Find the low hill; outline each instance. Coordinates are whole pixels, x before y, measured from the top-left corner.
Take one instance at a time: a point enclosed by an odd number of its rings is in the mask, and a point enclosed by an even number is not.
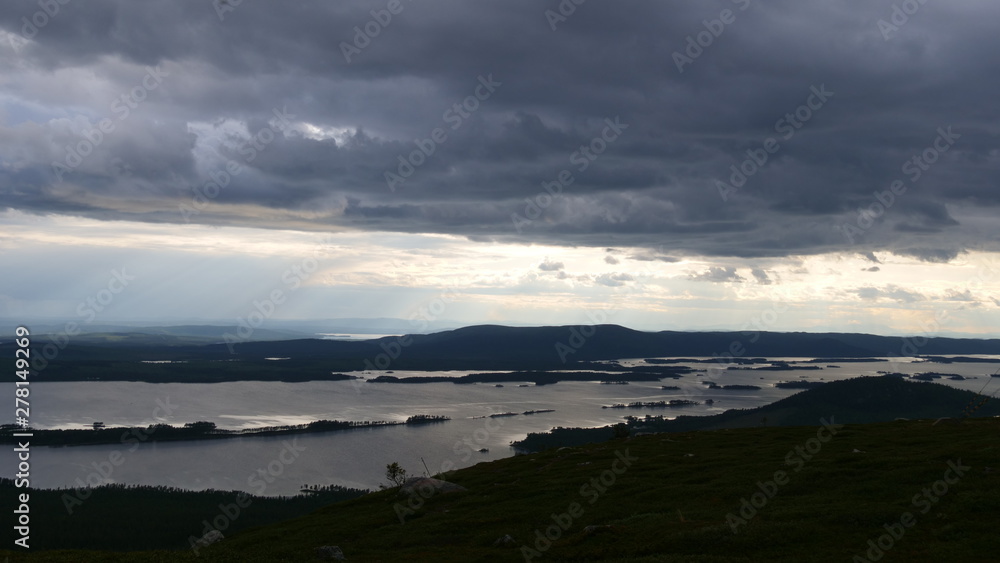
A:
[[[877,376],[855,378],[826,383],[767,405],[751,409],[735,409],[713,416],[679,416],[672,420],[661,417],[634,418],[629,421],[632,431],[651,432],[672,432],[768,426],[816,425],[821,418],[852,424],[893,421],[897,418],[918,419],[958,418],[971,410],[976,417],[1000,416],[1000,400],[990,400],[982,395],[936,383],[908,381],[897,377]],[[608,427],[581,429],[556,429],[548,433],[534,433],[514,445],[524,451],[537,451],[546,448],[580,444],[605,440],[612,433]]]
[[[1000,340],[933,338],[916,340],[899,337],[833,333],[789,333],[763,332],[758,335],[738,332],[642,332],[616,325],[577,326],[513,327],[494,325],[481,325],[423,335],[409,335],[402,342],[398,336],[362,342],[304,341],[235,344],[238,355],[252,357],[292,353],[341,358],[360,353],[367,358],[397,348],[402,360],[497,360],[510,359],[514,350],[519,361],[541,362],[545,366],[562,365],[566,362],[653,357],[708,356],[734,354],[739,357],[847,357],[902,356],[914,354],[1000,354]]]
[[[165,346],[195,346],[215,344],[224,339],[225,334],[236,334],[239,326],[183,325],[163,327],[106,327],[90,325],[87,331],[71,335],[72,343],[100,346],[154,347]],[[253,341],[276,341],[308,338],[309,334],[300,332],[258,328],[247,339]],[[65,332],[65,326],[35,331],[36,337],[46,342],[54,338],[58,339],[61,332]]]

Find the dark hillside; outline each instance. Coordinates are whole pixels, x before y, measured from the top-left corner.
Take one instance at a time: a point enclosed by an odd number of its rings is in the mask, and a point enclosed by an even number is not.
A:
[[[817,425],[822,417],[840,423],[857,424],[892,421],[898,418],[915,419],[961,418],[968,407],[975,408],[974,417],[1000,416],[1000,400],[991,400],[981,395],[935,383],[907,381],[901,378],[884,377],[862,377],[827,383],[764,406],[752,409],[735,409],[713,416],[679,416],[671,421],[660,417],[636,418],[628,422],[635,432],[673,432],[768,426]],[[529,452],[546,448],[602,441],[611,435],[611,430],[605,427],[590,429],[557,429],[549,433],[540,434],[534,433],[515,445]]]

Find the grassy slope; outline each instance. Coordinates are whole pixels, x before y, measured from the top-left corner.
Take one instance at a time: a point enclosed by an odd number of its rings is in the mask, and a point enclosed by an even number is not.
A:
[[[305,517],[235,535],[201,553],[134,553],[42,552],[27,557],[14,553],[10,561],[314,561],[317,545],[340,545],[349,561],[523,561],[519,544],[533,540],[534,531],[552,525],[551,514],[565,512],[571,502],[581,502],[585,512],[538,561],[675,561],[679,562],[846,561],[867,549],[866,542],[882,533],[882,524],[896,522],[904,511],[914,512],[917,522],[881,561],[995,561],[1000,492],[997,487],[1000,462],[1000,420],[980,419],[934,426],[929,420],[846,426],[795,474],[784,460],[789,451],[816,436],[818,427],[755,428],[654,435],[505,459],[454,472],[448,478],[470,490],[429,500],[402,526],[392,507],[398,498],[389,490],[328,507]],[[791,472],[790,482],[735,536],[725,521],[727,513],[739,511],[741,498],[756,493],[756,482],[771,479],[777,469]],[[959,460],[973,468],[925,515],[913,507],[911,497],[944,476],[948,460]],[[638,460],[592,505],[579,493],[581,486],[612,467],[616,451],[627,451]],[[509,533],[520,542],[513,548],[490,547],[494,540]],[[612,530],[590,535],[583,532],[585,526],[612,524]],[[155,518],[155,506],[135,518]]]

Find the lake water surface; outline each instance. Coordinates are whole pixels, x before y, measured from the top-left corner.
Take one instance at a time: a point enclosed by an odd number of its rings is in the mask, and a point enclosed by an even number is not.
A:
[[[625,415],[715,414],[729,409],[762,406],[799,391],[773,387],[775,382],[802,379],[831,381],[886,371],[951,373],[978,378],[961,381],[938,379],[940,383],[977,392],[990,382],[986,395],[1000,389],[1000,378],[989,378],[998,365],[983,363],[912,363],[910,358],[896,359],[892,362],[833,362],[838,368],[784,371],[717,370],[654,382],[633,382],[628,385],[603,385],[597,382],[563,382],[541,386],[436,383],[418,384],[383,384],[342,381],[289,383],[255,381],[206,384],[115,382],[31,382],[32,424],[38,428],[88,427],[97,420],[109,426],[144,426],[159,422],[176,425],[202,420],[214,422],[222,429],[305,423],[321,419],[402,421],[414,414],[445,415],[453,420],[434,424],[380,427],[282,437],[247,437],[204,441],[141,443],[68,447],[33,447],[31,485],[42,488],[75,487],[88,481],[172,486],[191,490],[234,489],[269,495],[294,495],[303,484],[334,484],[373,489],[383,482],[385,465],[396,460],[412,474],[424,473],[424,463],[431,473],[515,455],[509,442],[559,426],[588,427],[619,423]],[[603,404],[676,399],[715,400],[715,404],[679,408],[601,409]],[[751,384],[763,387],[758,391],[708,390],[705,381],[721,384]],[[394,376],[463,375],[470,372],[395,372]],[[490,418],[490,414],[544,409],[555,412]],[[0,462],[6,475],[15,474],[15,456],[7,455]],[[661,384],[682,387],[679,391],[661,391]],[[695,369],[714,368],[717,364],[690,364]],[[642,360],[621,360],[622,364],[643,364]],[[13,384],[8,384],[8,396],[13,396]],[[365,373],[368,378],[385,372]]]

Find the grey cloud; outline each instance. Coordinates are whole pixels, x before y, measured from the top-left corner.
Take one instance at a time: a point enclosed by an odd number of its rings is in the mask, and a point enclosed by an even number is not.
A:
[[[598,284],[610,287],[619,287],[625,285],[625,282],[634,281],[634,277],[629,274],[623,273],[617,273],[615,274],[601,274],[594,277],[594,281]]]
[[[896,301],[902,303],[911,303],[926,300],[926,297],[918,293],[906,290],[894,285],[888,285],[883,288],[871,287],[872,286],[860,288],[854,291],[862,299],[875,301],[880,300],[887,300]]]
[[[675,263],[681,260],[677,257],[659,254],[658,251],[649,250],[640,253],[628,254],[627,259],[636,261],[645,262],[659,261],[667,263]]]
[[[671,55],[732,1],[619,4],[587,2],[553,33],[543,13],[559,1],[402,3],[405,9],[348,63],[340,48],[384,1],[242,3],[220,21],[211,2],[142,2],[99,0],[69,3],[20,50],[0,43],[4,121],[0,121],[0,194],[7,206],[35,213],[69,213],[107,220],[183,222],[176,208],[231,160],[246,167],[192,222],[320,230],[332,227],[462,235],[471,240],[648,248],[629,259],[672,261],[686,255],[765,257],[856,251],[876,263],[875,250],[944,263],[970,248],[1000,251],[1000,224],[972,226],[967,214],[1000,208],[1000,130],[995,100],[1000,74],[1000,40],[990,23],[1000,17],[1000,4],[969,0],[929,3],[887,42],[876,23],[891,14],[891,5],[834,0],[821,4],[782,0],[751,4],[716,42],[679,74]],[[149,67],[160,66],[171,74],[61,183],[51,165],[83,137],[70,124],[109,117],[112,100],[131,91]],[[250,161],[238,150],[243,134],[201,128],[205,124],[240,124],[253,134],[265,127],[280,107],[287,107],[299,125],[338,132],[336,137],[319,138],[303,129],[281,133]],[[716,188],[769,136],[781,146],[726,202]],[[786,140],[776,129],[779,120],[807,102],[812,88],[824,86],[835,94]],[[393,192],[384,174],[426,144],[437,128],[447,137]],[[933,146],[939,126],[962,135],[915,179],[906,165]],[[4,4],[0,28],[17,36],[38,2],[23,0]],[[490,76],[501,85],[460,120],[454,110]],[[595,145],[615,117],[628,125],[614,140]],[[885,212],[871,219],[859,214],[877,203]],[[894,180],[904,180],[908,190],[895,195],[888,191]],[[592,146],[605,148],[593,160],[581,155]],[[573,182],[552,187],[565,170]],[[844,225],[861,230],[846,238]]]
[[[892,251],[897,255],[914,257],[922,261],[934,263],[947,263],[966,251],[959,249],[937,248],[903,248]]]
[[[944,299],[950,301],[972,302],[976,302],[979,300],[974,297],[969,289],[963,291],[951,290],[947,290]]]
[[[760,268],[752,268],[751,273],[757,281],[759,283],[763,285],[769,285],[773,283],[766,271]]]
[[[735,267],[722,267],[712,266],[705,272],[698,274],[693,274],[688,277],[693,281],[702,281],[718,283],[727,282],[742,282],[746,279],[737,274]]]
[[[537,267],[542,271],[558,271],[564,269],[564,264],[561,262],[557,262],[551,261],[547,258]]]

